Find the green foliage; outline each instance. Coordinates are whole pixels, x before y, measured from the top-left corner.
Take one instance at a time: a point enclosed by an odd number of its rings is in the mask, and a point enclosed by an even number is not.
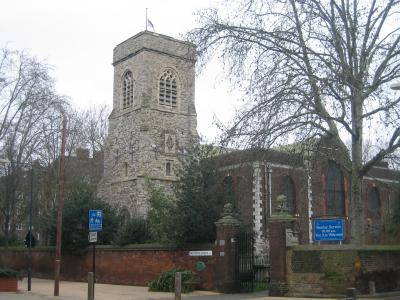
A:
[[[170,239],[171,233],[174,229],[173,222],[174,221],[173,214],[175,210],[174,202],[171,196],[167,195],[162,187],[156,187],[148,181],[147,183],[150,196],[149,200],[150,208],[147,218],[151,240],[154,241],[164,243],[170,243]]]
[[[353,268],[354,262],[357,258],[356,252],[340,252],[326,251],[321,255],[322,271],[324,280],[337,283],[343,283],[348,282],[352,280],[353,272]]]
[[[255,282],[254,285],[254,292],[258,292],[268,290],[269,288],[269,284],[265,281],[258,281],[260,282]]]
[[[15,233],[13,234],[11,234],[8,239],[8,244],[7,246],[11,247],[22,246],[23,244],[22,242]],[[6,238],[4,235],[0,234],[0,247],[5,246],[6,244]]]
[[[10,269],[0,269],[0,277],[7,278],[13,278],[22,279],[22,275],[18,271]]]
[[[215,239],[215,222],[220,216],[224,204],[226,200],[221,189],[222,179],[216,168],[215,164],[212,158],[215,154],[215,150],[212,146],[202,145],[198,145],[184,163],[178,173],[179,179],[175,186],[174,193],[176,199],[166,194],[163,188],[154,186],[148,181],[150,197],[150,210],[148,214],[148,223],[153,241],[164,243],[172,243],[179,246],[189,243],[196,243],[213,242]],[[229,195],[226,190],[224,194]]]
[[[219,219],[225,200],[221,189],[222,179],[216,168],[215,163],[211,158],[214,154],[215,150],[212,146],[202,145],[198,145],[185,163],[179,173],[179,180],[176,186],[175,192],[177,200],[174,214],[175,234],[174,240],[178,243],[192,243],[211,242],[215,240],[215,233],[216,231],[214,222]]]
[[[149,291],[168,292],[174,292],[175,284],[175,275],[178,271],[182,273],[182,292],[187,293],[192,292],[198,285],[200,281],[199,277],[196,273],[192,271],[179,268],[175,268],[177,269],[172,269],[167,271],[160,274],[158,278],[149,283]]]
[[[103,229],[98,234],[98,244],[110,244],[114,237],[118,228],[117,216],[110,205],[96,198],[93,191],[86,186],[82,185],[74,188],[69,195],[66,196],[63,212],[62,241],[62,247],[63,251],[75,253],[81,253],[85,252],[88,245],[88,211],[91,209],[98,209],[103,211]],[[42,218],[42,225],[45,231],[50,237],[51,245],[55,245],[56,235],[56,221],[57,211],[56,209],[46,218]]]
[[[150,239],[150,234],[146,220],[142,218],[138,217],[133,217],[126,220],[125,224],[121,224],[114,242],[118,245],[123,246],[130,244],[142,244],[146,242]]]

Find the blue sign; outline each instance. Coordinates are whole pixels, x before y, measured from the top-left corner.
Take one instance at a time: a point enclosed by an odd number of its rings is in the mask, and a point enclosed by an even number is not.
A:
[[[314,241],[343,241],[345,237],[345,224],[344,219],[340,218],[334,219],[315,219],[313,228],[314,236]]]
[[[100,210],[89,210],[89,231],[101,231],[102,229],[102,211]]]

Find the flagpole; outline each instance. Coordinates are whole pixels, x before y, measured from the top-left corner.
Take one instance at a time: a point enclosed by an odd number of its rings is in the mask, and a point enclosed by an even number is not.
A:
[[[145,26],[147,32],[147,23],[148,23],[147,20],[147,10],[148,10],[146,7],[146,20],[145,24],[146,24]]]

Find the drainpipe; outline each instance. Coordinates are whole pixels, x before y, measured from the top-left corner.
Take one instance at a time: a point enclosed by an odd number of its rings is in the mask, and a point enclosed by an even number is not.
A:
[[[272,215],[272,178],[271,173],[272,175],[272,169],[270,164],[267,164],[266,167],[267,171],[268,185],[268,216],[271,217]]]

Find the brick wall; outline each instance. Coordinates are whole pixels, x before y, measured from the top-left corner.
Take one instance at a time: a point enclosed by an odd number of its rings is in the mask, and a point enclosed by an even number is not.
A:
[[[314,296],[322,294],[328,294],[343,295],[347,287],[355,287],[362,293],[369,293],[369,281],[375,282],[377,292],[400,291],[400,246],[368,246],[360,248],[356,248],[348,245],[326,245],[322,246],[297,246],[292,248],[288,248],[286,261],[287,265],[287,282],[290,295],[307,295]]]
[[[96,274],[97,282],[104,283],[134,285],[146,286],[162,272],[174,268],[179,267],[195,271],[195,263],[202,260],[206,266],[205,270],[198,273],[201,279],[201,288],[209,290],[214,290],[214,277],[215,253],[209,257],[197,257],[189,256],[189,251],[180,251],[160,249],[146,249],[142,250],[132,249],[104,249],[98,248],[96,251]],[[92,254],[90,250],[86,255],[81,256],[75,255],[62,255],[61,276],[62,280],[86,281],[88,272],[92,270]],[[54,274],[54,250],[32,250],[33,268],[32,273],[34,277],[45,278],[53,278]],[[18,250],[2,250],[0,253],[0,267],[6,267],[20,270],[24,270],[28,264],[28,251]],[[197,250],[210,250],[214,247],[212,245],[206,248]]]
[[[10,278],[0,277],[0,292],[16,292],[17,290],[18,284],[18,280],[15,278]]]

